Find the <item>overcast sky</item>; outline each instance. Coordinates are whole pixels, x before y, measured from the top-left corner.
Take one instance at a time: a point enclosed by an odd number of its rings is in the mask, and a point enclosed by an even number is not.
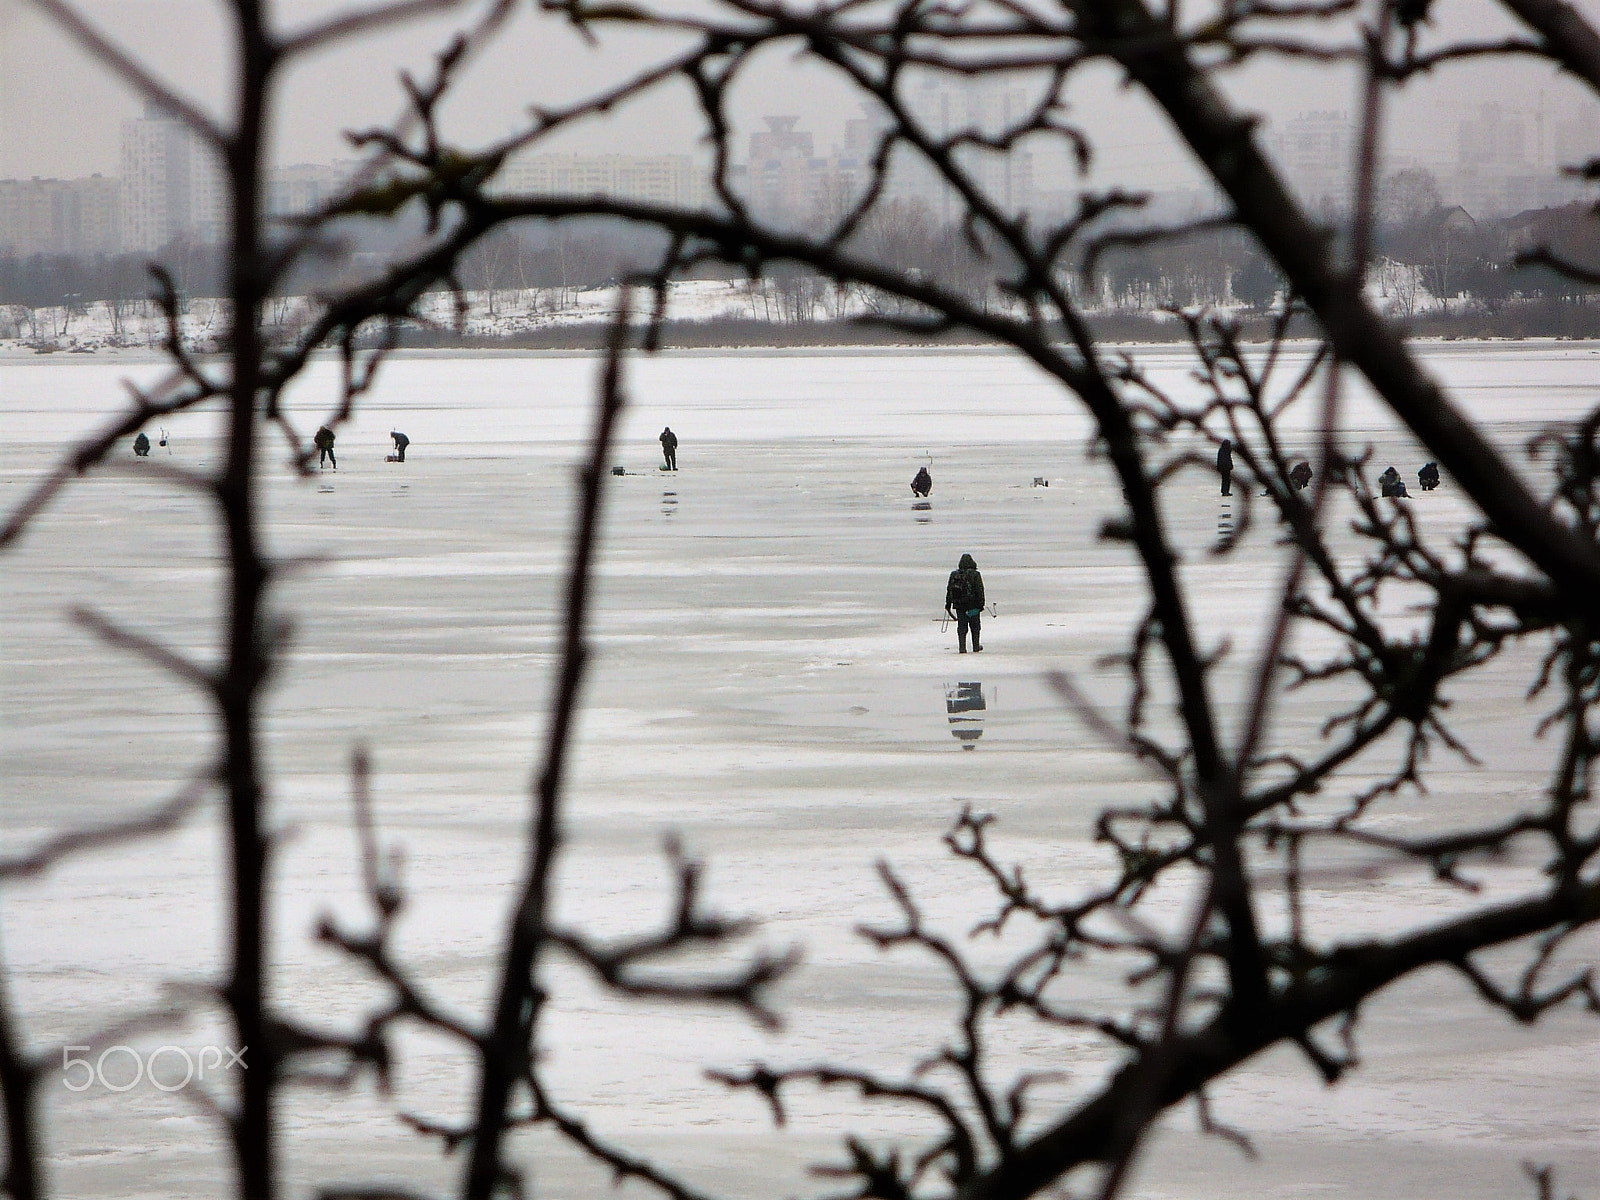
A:
[[[139,114],[141,101],[68,42],[27,0],[0,0],[0,178],[118,173],[120,122]],[[530,1],[463,82],[449,106],[447,130],[467,143],[511,132],[531,103],[570,99],[645,61],[661,44],[609,33],[601,47],[588,46],[557,19],[539,15]],[[388,121],[401,108],[397,69],[425,70],[432,54],[463,19],[419,25],[313,58],[287,77],[272,146],[278,163],[327,162],[350,153],[341,133],[348,128]],[[1600,107],[1542,63],[1454,65],[1420,82],[1396,109],[1388,140],[1390,150],[1430,158],[1453,157],[1456,119],[1490,100],[1527,115],[1541,110],[1549,121],[1581,112],[1600,122]],[[229,73],[224,5],[214,0],[79,0],[79,8],[184,94],[219,112]],[[1095,133],[1105,175],[1141,186],[1171,186],[1194,176],[1184,154],[1172,144],[1162,123],[1106,69],[1073,87],[1073,114]],[[764,113],[798,112],[826,151],[857,105],[834,81],[816,71],[798,78],[785,54],[770,54],[737,93],[738,112],[753,123]],[[687,92],[680,89],[573,135],[551,149],[647,153],[690,150],[698,131]],[[1347,73],[1270,64],[1233,78],[1228,85],[1239,104],[1272,120],[1313,109],[1354,110],[1356,82]],[[1450,29],[1486,37],[1515,30],[1487,0],[1437,0],[1436,11]],[[327,0],[277,0],[277,21],[285,28],[348,5]],[[1579,8],[1600,20],[1600,0],[1577,0]],[[1038,170],[1047,177],[1058,164],[1043,155]]]

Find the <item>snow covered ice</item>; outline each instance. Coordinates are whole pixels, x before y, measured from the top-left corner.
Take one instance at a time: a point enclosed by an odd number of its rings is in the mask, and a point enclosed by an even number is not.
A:
[[[709,865],[710,896],[722,910],[762,918],[761,943],[805,948],[804,966],[777,994],[785,1028],[768,1035],[733,1017],[616,1002],[560,970],[546,1046],[564,1100],[603,1130],[724,1197],[772,1198],[827,1190],[804,1167],[836,1152],[839,1130],[915,1131],[915,1121],[832,1092],[798,1101],[783,1132],[756,1102],[705,1080],[704,1067],[827,1060],[897,1069],[948,1036],[948,985],[915,954],[878,955],[852,929],[893,915],[872,864],[890,860],[951,933],[964,933],[988,895],[938,840],[964,803],[997,814],[1001,853],[1049,885],[1075,890],[1106,861],[1091,841],[1093,814],[1150,786],[1063,710],[1039,676],[1065,667],[1105,699],[1118,685],[1095,666],[1140,615],[1139,575],[1129,555],[1095,538],[1121,498],[1104,465],[1086,458],[1087,423],[1072,401],[1026,364],[989,350],[675,353],[630,364],[621,478],[608,477],[595,647],[571,778],[570,849],[560,871],[561,911],[600,934],[648,928],[666,905],[661,837],[672,830]],[[339,470],[297,480],[269,437],[266,495],[273,552],[306,558],[274,592],[276,612],[294,621],[293,648],[269,695],[272,823],[285,832],[273,882],[277,1002],[302,1017],[352,1023],[379,993],[310,936],[324,910],[364,924],[348,801],[351,746],[371,747],[382,836],[406,849],[401,953],[464,1016],[483,1013],[521,844],[550,678],[573,480],[592,404],[596,362],[585,354],[401,355],[338,437]],[[1456,979],[1430,973],[1369,1006],[1362,1069],[1327,1091],[1293,1053],[1269,1054],[1215,1091],[1218,1114],[1253,1134],[1264,1160],[1252,1165],[1175,1114],[1138,1176],[1140,1197],[1502,1198],[1524,1194],[1521,1160],[1552,1161],[1575,1187],[1600,1175],[1600,1035],[1593,1020],[1558,1011],[1530,1030],[1484,1011]],[[99,646],[65,615],[82,603],[205,660],[215,653],[219,558],[210,516],[118,449],[115,468],[74,483],[0,569],[0,844],[7,848],[157,802],[213,748],[200,701],[151,668]],[[0,898],[12,997],[31,1038],[66,1042],[158,997],[164,982],[215,979],[223,956],[221,823],[212,808],[175,836],[81,859]],[[226,1193],[229,1173],[217,1131],[184,1097],[151,1088],[73,1093],[47,1082],[43,1116],[56,1195],[202,1197]],[[315,1183],[371,1181],[441,1189],[458,1168],[393,1118],[394,1109],[458,1118],[472,1082],[465,1057],[420,1034],[404,1045],[394,1097],[298,1095],[285,1106],[285,1157],[298,1196]],[[154,378],[153,360],[0,359],[1,497],[9,506],[120,401],[119,377]],[[1212,475],[1198,471],[1172,490],[1168,511],[1206,638],[1234,642],[1218,695],[1237,697],[1279,575],[1273,541],[1258,530],[1235,557],[1209,557],[1223,511]],[[1504,445],[1591,406],[1599,355],[1581,345],[1436,346],[1425,356]],[[1398,800],[1392,818],[1404,825],[1496,811],[1536,786],[1548,747],[1502,732],[1525,680],[1514,662],[1493,666],[1453,715],[1484,767],[1436,756],[1431,795]],[[1322,919],[1374,932],[1450,911],[1438,888],[1406,874],[1324,888]],[[939,620],[945,577],[964,551],[975,555],[997,614],[984,620],[984,655],[961,658]],[[540,1196],[608,1194],[611,1180],[538,1135],[520,1135]],[[150,461],[200,467],[215,460],[214,414],[178,419]],[[1086,1090],[1105,1060],[1082,1047],[1007,1046],[1012,1062],[1075,1072],[1057,1095]],[[1350,419],[1409,480],[1424,459],[1359,396]],[[291,398],[301,428],[312,431],[332,401],[336,368],[320,362]],[[964,752],[951,702],[982,688],[982,735]],[[1281,738],[1309,738],[1323,714],[1292,696],[1277,723]],[[1415,503],[1426,524],[1460,517],[1450,483]],[[679,473],[661,473],[655,435],[669,423],[681,439]],[[914,510],[909,479],[932,456],[931,508]],[[1177,382],[1188,364],[1174,347],[1139,352]],[[1118,981],[1094,969],[1075,984],[1085,997],[1114,996]],[[1483,871],[1490,895],[1523,882],[1510,864]],[[147,1042],[198,1045],[222,1034],[194,1026]],[[384,463],[391,427],[411,436],[406,464]]]

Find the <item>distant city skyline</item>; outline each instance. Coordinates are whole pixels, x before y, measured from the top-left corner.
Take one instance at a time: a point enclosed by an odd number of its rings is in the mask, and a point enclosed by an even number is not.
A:
[[[121,170],[120,125],[141,116],[144,103],[68,42],[27,0],[0,0],[0,178],[110,176]],[[470,146],[508,134],[525,123],[528,103],[570,99],[628,75],[649,57],[646,45],[619,38],[590,47],[559,18],[539,14],[532,5],[524,7],[464,77],[444,109],[445,132]],[[268,159],[278,165],[331,162],[352,153],[343,130],[388,122],[402,107],[397,67],[425,73],[435,52],[465,16],[407,26],[361,48],[323,53],[288,76]],[[1385,143],[1390,156],[1426,162],[1447,162],[1454,151],[1454,120],[1489,98],[1553,118],[1574,106],[1584,94],[1547,64],[1504,61],[1454,64],[1419,77],[1388,104]],[[203,108],[221,109],[227,65],[225,22],[214,0],[78,0],[77,8]],[[1129,99],[1114,71],[1075,83],[1069,118],[1086,126],[1102,173],[1130,186],[1173,188],[1200,184],[1195,167],[1161,121]],[[775,50],[751,65],[730,97],[742,149],[767,115],[801,111],[821,153],[847,143],[847,125],[862,114],[826,72],[796,73],[783,53]],[[701,154],[698,119],[687,87],[674,85],[645,104],[563,134],[544,153]],[[1347,68],[1317,69],[1285,88],[1290,68],[1268,57],[1220,75],[1221,84],[1245,110],[1259,112],[1273,131],[1307,112],[1354,109],[1359,83]],[[1431,39],[1453,31],[1482,39],[1511,31],[1504,16],[1472,0],[1436,10]],[[345,0],[277,0],[274,9],[286,29],[349,6]],[[1034,184],[1047,190],[1072,184],[1067,161],[1046,155],[1033,161]],[[1600,126],[1600,105],[1584,96],[1581,111]],[[1578,9],[1600,16],[1600,0],[1577,0]]]
[[[23,0],[0,0],[0,182],[0,248],[20,252],[150,252],[176,237],[213,243],[224,227],[223,191],[207,151],[90,61]],[[1440,199],[1482,217],[1566,202],[1583,193],[1558,167],[1600,152],[1600,107],[1544,64],[1458,64],[1389,99],[1383,141],[1384,171],[1419,168],[1434,175]],[[735,185],[775,218],[802,224],[860,194],[884,116],[844,102],[825,73],[798,77],[775,54],[733,93]],[[1146,187],[1164,197],[1167,215],[1181,216],[1219,203],[1213,187],[1159,121],[1130,105],[1117,79],[1090,75],[1069,100],[1068,118],[1081,123],[1093,147],[1092,172],[1083,178],[1058,146],[1036,155],[1025,141],[1005,156],[961,151],[985,191],[1008,211],[1067,212],[1084,186]],[[423,68],[452,25],[433,20],[385,39],[381,53],[324,55],[290,77],[267,184],[270,212],[302,212],[326,198],[346,176],[353,150],[341,130],[388,121],[400,108],[394,64]],[[668,90],[650,102],[531,148],[506,168],[503,187],[593,191],[676,204],[707,202],[706,155],[686,93]],[[472,146],[506,135],[527,119],[506,95],[588,92],[638,67],[640,48],[595,50],[531,9],[514,20],[444,108],[445,132]],[[1263,114],[1262,139],[1308,207],[1339,210],[1347,201],[1356,80],[1336,67],[1309,76],[1326,85],[1280,95],[1271,61],[1223,73],[1218,80],[1248,110],[1272,96],[1280,109]],[[83,11],[201,106],[218,104],[225,72],[222,28],[211,0],[79,0]],[[965,129],[994,132],[1029,108],[1038,85],[1023,75],[975,86],[925,74],[907,77],[903,98],[923,127],[940,137]],[[917,200],[939,218],[950,196],[927,165],[897,154],[888,194]],[[278,0],[281,23],[290,28],[339,6],[338,0]]]
[[[1391,130],[1385,140],[1385,160],[1447,171],[1461,158],[1457,128],[1487,108],[1497,108],[1505,124],[1498,132],[1488,132],[1476,155],[1482,161],[1516,160],[1538,169],[1554,169],[1600,151],[1600,112],[1587,105],[1552,100],[1540,108],[1531,96],[1513,91],[1520,101],[1445,105],[1414,124],[1428,128],[1426,139],[1406,139]],[[48,153],[19,143],[17,126],[8,120],[0,135],[0,179],[77,179],[99,175],[114,177],[125,173],[123,126],[144,116],[142,102],[132,101],[128,116],[106,121],[111,114],[103,109],[82,115],[82,128],[88,132],[71,154]],[[1144,130],[1149,136],[1110,139],[1095,147],[1098,159],[1130,174],[1140,186],[1182,186],[1199,178],[1181,162],[1174,161],[1169,139]],[[798,129],[812,137],[820,153],[846,152],[863,122],[859,116],[846,116],[836,123],[812,114],[799,114]],[[346,142],[301,144],[279,140],[274,166],[325,165],[357,154]],[[557,155],[650,154],[654,143],[608,138],[596,144],[574,138],[552,143],[539,152]],[[1286,137],[1305,136],[1304,122],[1320,113],[1342,113],[1348,119],[1349,105],[1331,105],[1288,112],[1262,126],[1268,144],[1282,144]],[[767,118],[785,114],[778,107],[750,116],[735,141],[742,156],[752,137],[761,137]],[[1077,180],[1046,160],[1035,167],[1038,175],[1061,175],[1060,184],[1075,185]],[[692,158],[703,158],[691,143],[678,151]],[[9,90],[0,65],[0,94]]]
[[[223,182],[207,148],[155,106],[147,105],[142,115],[120,124],[120,171],[68,179],[0,179],[0,254],[152,253],[177,240],[216,245],[227,226]],[[1558,171],[1559,164],[1600,153],[1600,125],[1578,110],[1528,108],[1487,101],[1440,125],[1431,156],[1391,153],[1384,158],[1384,174],[1409,170],[1413,190],[1483,218],[1567,203],[1584,195],[1584,185]],[[882,122],[866,114],[846,121],[842,139],[825,148],[800,113],[765,114],[763,126],[735,145],[731,186],[770,219],[799,226],[838,217],[866,188]],[[497,189],[578,195],[602,194],[665,205],[699,207],[716,202],[705,165],[688,154],[544,153],[535,150],[513,157],[502,170]],[[1345,207],[1357,132],[1347,110],[1323,109],[1304,112],[1265,131],[1267,147],[1308,207],[1333,212]],[[1002,83],[953,87],[930,79],[914,92],[909,103],[918,120],[939,137],[968,129],[994,133],[1024,109],[1026,92]],[[1077,190],[1060,179],[1039,178],[1032,154],[1015,148],[1005,156],[964,152],[980,186],[1007,211],[1031,210],[1047,218],[1070,210]],[[357,169],[357,159],[269,168],[265,180],[267,212],[279,215],[302,214],[331,199]],[[948,219],[952,196],[926,164],[913,161],[893,169],[884,199],[911,199],[937,219]],[[1222,203],[1215,190],[1199,182],[1160,191],[1162,216],[1178,219]]]

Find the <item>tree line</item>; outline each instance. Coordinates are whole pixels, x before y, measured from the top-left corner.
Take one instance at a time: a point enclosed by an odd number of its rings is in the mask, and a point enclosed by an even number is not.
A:
[[[1550,246],[1572,263],[1600,265],[1600,234],[1584,203],[1477,221],[1462,209],[1440,203],[1427,173],[1411,169],[1384,181],[1399,199],[1374,226],[1373,285],[1389,313],[1406,321],[1422,316],[1429,299],[1456,313],[1500,314],[1509,306],[1587,305],[1596,285],[1520,255],[1534,246]],[[1231,307],[1265,314],[1283,300],[1288,282],[1259,244],[1246,230],[1201,220],[1157,235],[1106,230],[1082,261],[1065,271],[1064,284],[1087,308],[1137,314],[1187,306]],[[481,295],[492,314],[505,293],[542,288],[552,311],[564,309],[575,291],[609,286],[641,270],[662,251],[662,235],[621,222],[596,219],[567,227],[528,222],[499,228],[464,253],[456,279],[463,288]],[[148,309],[153,285],[150,263],[159,263],[186,297],[217,297],[225,277],[223,252],[218,248],[178,241],[156,254],[0,256],[0,305],[79,312],[100,301],[116,316]],[[1010,266],[1002,248],[976,246],[957,223],[940,224],[924,204],[897,199],[877,208],[855,239],[859,248],[899,270],[939,279],[982,304],[997,303],[995,284]],[[842,309],[820,273],[791,266],[771,272],[756,319],[793,323],[836,319]],[[391,231],[385,240],[353,234],[345,223],[338,257],[300,264],[282,283],[287,292],[319,293],[381,263],[410,240]],[[742,272],[725,264],[704,264],[694,272],[700,277],[739,278]],[[875,293],[873,303],[894,305]]]

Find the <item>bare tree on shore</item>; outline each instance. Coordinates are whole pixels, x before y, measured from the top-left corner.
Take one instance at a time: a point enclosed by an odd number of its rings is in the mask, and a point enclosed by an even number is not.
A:
[[[1093,418],[1096,444],[1127,500],[1102,537],[1140,563],[1148,602],[1120,659],[1130,684],[1123,712],[1100,712],[1065,674],[1053,683],[1094,732],[1138,761],[1152,778],[1144,801],[1102,813],[1096,831],[1121,864],[1084,898],[1062,903],[993,851],[989,815],[967,811],[947,835],[951,854],[994,886],[979,931],[1028,926],[1029,946],[997,968],[933,925],[889,866],[882,873],[900,919],[867,933],[886,952],[931,954],[958,985],[953,1039],[897,1078],[825,1061],[802,1067],[706,1064],[769,1102],[777,1120],[799,1088],[850,1086],[864,1098],[858,1129],[832,1173],[855,1197],[1020,1200],[1069,1181],[1105,1198],[1118,1193],[1154,1120],[1189,1101],[1213,1131],[1207,1089],[1270,1046],[1291,1045],[1330,1083],[1356,1067],[1361,1007],[1396,982],[1428,967],[1451,968],[1508,1018],[1529,1023],[1560,1004],[1600,1009],[1586,931],[1600,919],[1600,823],[1590,791],[1600,654],[1600,412],[1539,442],[1545,475],[1495,450],[1365,293],[1385,101],[1412,76],[1462,58],[1545,57],[1600,92],[1600,35],[1563,0],[1502,0],[1525,32],[1492,43],[1430,41],[1427,1],[1233,2],[1192,12],[1136,0],[792,8],[735,0],[668,15],[625,1],[548,0],[544,10],[595,37],[644,26],[673,34],[667,56],[607,93],[540,110],[523,132],[486,146],[453,146],[438,131],[438,106],[514,11],[510,0],[391,0],[294,31],[275,28],[259,0],[228,0],[237,66],[226,116],[215,121],[86,23],[64,0],[28,0],[119,77],[181,121],[224,162],[229,194],[226,355],[199,361],[178,334],[186,299],[169,275],[158,279],[171,373],[80,446],[8,517],[0,544],[15,542],[55,494],[145,423],[216,399],[227,411],[225,454],[213,470],[160,474],[209,501],[227,550],[222,655],[209,667],[84,610],[78,618],[110,643],[159,663],[207,697],[219,748],[146,817],[61,836],[0,862],[0,883],[41,874],[74,851],[163,835],[215,795],[227,817],[229,963],[214,989],[251,1064],[214,1114],[228,1129],[240,1197],[282,1194],[282,1098],[328,1055],[383,1077],[394,1059],[396,1026],[416,1022],[467,1047],[477,1069],[468,1122],[417,1130],[460,1156],[462,1197],[517,1193],[526,1166],[506,1151],[510,1129],[539,1124],[615,1171],[676,1200],[700,1195],[664,1165],[593,1133],[579,1098],[558,1095],[542,1058],[551,960],[571,959],[620,995],[705,1004],[708,1019],[772,1020],[767,991],[791,961],[752,950],[731,967],[681,977],[658,968],[671,954],[735,945],[747,926],[703,907],[698,864],[673,853],[676,891],[664,926],[605,942],[552,918],[571,730],[584,672],[595,538],[629,352],[655,350],[667,282],[712,260],[761,276],[782,264],[887,298],[872,320],[919,337],[959,328],[989,338],[1037,366]],[[263,707],[283,638],[266,602],[283,568],[264,547],[259,464],[273,449],[306,468],[315,452],[281,401],[314,352],[332,347],[345,367],[334,426],[360,404],[396,335],[430,289],[459,286],[465,256],[499,229],[600,216],[664,234],[660,257],[630,281],[654,292],[656,307],[614,322],[578,499],[551,716],[528,809],[525,872],[500,947],[492,1004],[470,1022],[441,1006],[389,936],[404,897],[376,831],[364,758],[352,770],[371,925],[315,930],[387,985],[387,1001],[344,1033],[298,1026],[269,1005],[265,926],[274,788],[262,767]],[[1229,321],[1183,311],[1204,401],[1172,396],[1130,356],[1097,345],[1067,280],[1101,245],[1105,215],[1138,210],[1137,195],[1086,190],[1071,218],[1043,225],[984,191],[973,160],[1052,138],[1092,158],[1061,97],[1070,80],[1108,63],[1159,110],[1228,200],[1223,222],[1249,231],[1291,291],[1267,345],[1245,348]],[[469,20],[426,78],[407,79],[410,108],[394,126],[357,134],[371,168],[287,246],[269,240],[261,199],[265,132],[290,64],[327,45],[452,10]],[[734,186],[731,90],[761,52],[777,47],[834,73],[881,117],[874,176],[828,227],[798,231],[768,222]],[[1202,644],[1159,501],[1224,436],[1232,442],[1241,479],[1288,533],[1280,593],[1236,738],[1223,732],[1214,651]],[[697,210],[600,197],[505,193],[492,185],[507,155],[682,82],[699,98],[716,202]],[[1528,699],[1552,745],[1548,773],[1505,820],[1436,834],[1396,835],[1375,820],[1399,791],[1423,785],[1428,752],[1467,752],[1449,726],[1448,699],[1513,644],[1533,649]],[[1362,138],[1342,237],[1313,220],[1263,153],[1257,128],[1218,88],[1217,72],[1258,56],[1356,64],[1362,75]],[[1520,891],[1379,937],[1311,930],[1302,917],[1326,854],[1352,846],[1431,871],[1442,889],[1470,888],[1473,863],[1503,854],[1534,867]],[[1342,391],[1357,373],[1438,462],[1478,515],[1443,543],[1372,488],[1365,456],[1339,436]],[[366,282],[324,295],[306,324],[268,338],[263,319],[275,286],[342,216],[391,217],[422,207],[431,240]],[[972,256],[992,264],[992,289],[975,289],[874,255],[872,221],[891,206],[889,164],[909,156],[937,175],[960,210]],[[18,1200],[44,1194],[37,1093],[60,1051],[37,1047],[0,977],[0,1088],[7,1130],[5,1189]],[[994,1061],[1003,1022],[1102,1038],[1116,1061],[1085,1098],[1035,1109],[1040,1078],[1002,1074]],[[1036,102],[995,132],[930,130],[905,97],[925,77],[1022,77]],[[1072,1007],[1061,984],[1089,955],[1131,964],[1125,1007],[1112,1015]],[[1289,686],[1327,697],[1328,725],[1306,743],[1274,730],[1274,702]],[[1299,491],[1280,425],[1288,409],[1309,406],[1322,433],[1310,491]],[[889,1149],[872,1125],[878,1104],[923,1111],[936,1132]],[[1177,937],[1146,916],[1157,890],[1189,887],[1196,897]],[[1309,365],[1284,350],[1299,317],[1314,321],[1320,343]],[[1421,619],[1395,624],[1381,606],[1396,591],[1412,597]],[[1520,956],[1509,975],[1482,957],[1503,946]],[[1319,632],[1331,651],[1296,649],[1300,630]],[[324,1195],[374,1195],[340,1180]],[[1173,230],[1118,231],[1154,243]]]

